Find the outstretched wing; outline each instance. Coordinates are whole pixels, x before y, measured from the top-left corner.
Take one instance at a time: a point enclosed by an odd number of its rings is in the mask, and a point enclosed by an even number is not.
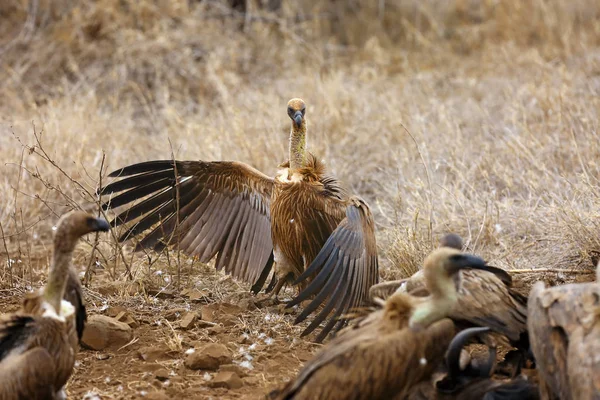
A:
[[[265,280],[272,266],[272,244],[270,226],[270,202],[273,180],[255,169],[243,163],[219,161],[215,162],[158,160],[135,164],[112,172],[109,177],[125,177],[98,190],[101,195],[120,193],[110,199],[103,205],[104,209],[119,207],[146,198],[117,215],[111,223],[114,227],[134,221],[118,240],[123,241],[140,234],[148,229],[153,228],[136,246],[136,250],[150,248],[159,251],[170,245],[177,245],[179,249],[188,254],[198,256],[201,262],[208,262],[217,254],[216,266],[237,278],[252,283]]]
[[[303,336],[310,333],[333,312],[331,318],[315,339],[321,342],[332,329],[336,330],[342,327],[345,321],[337,319],[352,308],[362,305],[368,297],[369,288],[378,281],[378,262],[373,217],[366,203],[358,197],[351,197],[346,208],[346,216],[332,233],[312,263],[300,277],[296,280],[296,284],[310,277],[315,276],[311,283],[294,299],[289,303],[288,308],[298,304],[313,295],[318,294],[296,319],[296,323],[301,322],[323,303],[324,307],[302,334]]]

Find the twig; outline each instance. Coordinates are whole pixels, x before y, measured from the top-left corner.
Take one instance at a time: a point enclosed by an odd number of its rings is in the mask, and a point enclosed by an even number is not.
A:
[[[565,269],[543,268],[536,269],[532,268],[530,269],[522,269],[506,270],[507,272],[512,273],[518,273],[541,272],[548,272],[561,273],[584,274],[592,274],[596,271],[592,270],[587,270]]]
[[[7,245],[4,233],[3,227],[1,221],[0,222],[0,232],[2,235],[3,242],[5,250],[7,257],[7,263],[9,271],[9,283],[11,288],[13,287],[13,283],[12,266],[10,263],[11,258],[10,255]]]
[[[37,144],[30,146],[22,142],[18,136],[13,131],[13,136],[21,145],[24,149],[28,150],[30,154],[36,154],[54,167],[71,182],[79,188],[86,195],[88,200],[100,203],[100,199],[78,181],[73,178],[56,163],[44,149],[42,142],[42,131],[38,134],[34,123],[32,121],[33,135]],[[73,208],[81,208],[77,202],[62,190],[58,187],[56,187],[49,182],[43,179],[40,171],[32,172],[21,166],[21,169],[29,172],[32,176],[40,181],[46,187],[59,193],[70,203]],[[133,279],[130,267],[125,257],[122,247],[119,245],[117,236],[113,229],[110,229],[111,235],[115,241],[115,245],[124,264],[126,270],[126,274],[129,280]],[[106,213],[100,206],[99,211],[104,218],[108,220]],[[43,199],[36,195],[37,198],[52,211],[53,211]],[[103,152],[103,165],[105,156]],[[99,173],[102,174],[102,166]],[[114,262],[119,262],[118,259]]]
[[[175,183],[176,207],[176,224],[173,233],[177,232],[177,236],[179,236],[180,215],[180,203],[179,182],[177,166],[173,149],[172,143],[170,139],[168,139],[171,150],[171,158],[173,163]],[[176,241],[177,261],[177,290],[180,291],[181,275],[181,264],[180,257],[181,253],[179,244],[180,242],[178,237]]]
[[[94,255],[97,247],[99,243],[99,233],[98,230],[95,234],[94,242],[90,256],[90,259],[85,272],[84,277],[84,284],[87,288],[89,286],[91,278],[91,268],[94,262]],[[99,174],[99,184],[98,182],[99,187],[102,187],[102,173],[106,156],[103,150]],[[97,199],[98,211],[97,215],[100,216],[102,211],[101,202],[101,198],[98,194]]]
[[[433,215],[432,186],[428,167],[420,148],[415,138],[405,126],[405,125],[400,122],[400,125],[410,137],[413,141],[416,147],[419,154],[421,160],[425,169],[429,192],[427,193],[427,197],[429,205],[429,237],[430,245],[433,246]]]

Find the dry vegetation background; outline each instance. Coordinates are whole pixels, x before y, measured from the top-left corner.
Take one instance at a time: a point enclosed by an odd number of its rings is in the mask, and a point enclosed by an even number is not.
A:
[[[51,227],[61,213],[75,206],[93,209],[100,175],[124,165],[145,160],[168,158],[244,161],[271,175],[285,158],[290,121],[284,110],[288,98],[301,97],[308,103],[309,147],[345,185],[368,201],[376,217],[383,278],[396,278],[414,271],[442,234],[452,230],[466,237],[470,249],[498,266],[514,271],[540,267],[558,284],[592,268],[600,254],[600,141],[598,136],[600,101],[600,3],[594,0],[378,0],[309,0],[283,1],[280,9],[272,11],[255,0],[247,2],[246,12],[223,1],[141,0],[9,0],[0,2],[0,222],[2,229],[0,247],[0,296],[11,296],[43,282]],[[171,260],[132,256],[127,245],[122,252],[137,282],[173,287]],[[124,260],[108,235],[104,236],[95,254],[110,280],[124,281]],[[210,269],[190,267],[181,279],[182,287],[194,286]],[[90,262],[90,244],[82,246],[79,263],[83,271]],[[210,288],[223,297],[226,286],[242,292],[248,288],[230,283]],[[89,293],[97,289],[92,279]]]

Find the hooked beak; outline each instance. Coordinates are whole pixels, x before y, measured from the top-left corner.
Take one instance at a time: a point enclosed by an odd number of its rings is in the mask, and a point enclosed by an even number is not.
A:
[[[296,111],[294,115],[293,119],[296,125],[297,126],[299,127],[300,126],[302,122],[303,116],[301,111]]]
[[[457,272],[462,269],[471,269],[488,270],[486,263],[482,258],[473,255],[467,254],[460,254],[452,257],[450,266],[449,267],[451,273]]]
[[[98,231],[102,231],[104,232],[109,231],[110,227],[107,221],[101,218],[92,218],[94,219],[90,219],[88,223],[92,232]]]

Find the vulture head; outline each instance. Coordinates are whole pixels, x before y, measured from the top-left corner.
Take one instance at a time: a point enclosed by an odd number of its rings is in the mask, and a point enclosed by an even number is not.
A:
[[[54,236],[54,246],[57,251],[69,252],[73,250],[79,238],[84,235],[92,232],[101,231],[108,231],[110,227],[108,223],[103,219],[97,218],[83,211],[76,210],[66,214],[60,218],[56,226]]]
[[[476,256],[464,253],[456,249],[448,247],[440,247],[432,252],[425,260],[423,270],[425,283],[430,295],[415,310],[409,321],[409,326],[414,330],[418,331],[427,327],[433,323],[449,315],[458,300],[457,285],[456,280],[460,270],[469,268],[478,269],[485,269],[487,268],[484,260]]]
[[[287,111],[288,115],[292,120],[294,124],[297,128],[301,127],[305,116],[306,106],[303,100],[298,98],[294,98],[289,101],[287,107]]]

